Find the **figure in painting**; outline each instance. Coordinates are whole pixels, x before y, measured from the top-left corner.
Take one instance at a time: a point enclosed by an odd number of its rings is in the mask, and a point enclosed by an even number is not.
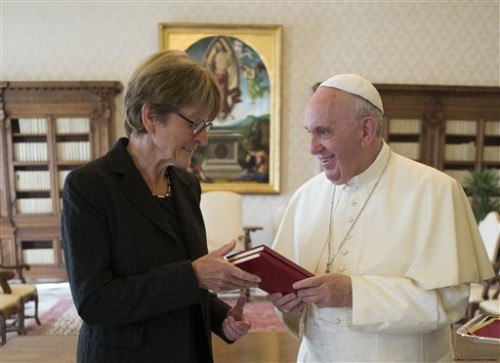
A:
[[[233,52],[228,39],[224,37],[216,37],[208,48],[205,62],[209,68],[214,74],[218,82],[221,92],[222,104],[219,119],[223,120],[235,118],[232,115],[232,110],[235,104],[241,102],[241,91],[239,87],[239,70],[238,61]]]
[[[266,92],[269,91],[269,87],[263,84],[263,78],[262,73],[265,72],[265,66],[260,62],[253,66],[245,63],[242,67],[247,85],[247,89],[249,98],[251,103],[254,103],[256,99],[263,97]]]
[[[200,155],[199,160],[203,160],[203,166],[210,173],[204,174],[200,163],[192,165],[189,170],[199,181],[216,183],[218,179],[222,179],[235,181],[242,180],[265,182],[269,181],[269,142],[265,124],[269,123],[270,105],[270,84],[267,69],[259,54],[249,45],[236,38],[221,35],[217,35],[201,39],[189,48],[190,55],[204,65],[214,74],[221,92],[221,109],[214,123],[215,128],[209,142],[217,142],[218,146],[223,145],[217,137],[223,134],[232,134],[231,146],[237,146],[236,154],[222,154],[218,147],[213,147],[204,155]],[[217,167],[224,158],[224,168]],[[231,171],[227,172],[227,166],[231,166]],[[251,125],[248,130],[248,121]]]
[[[239,164],[243,169],[241,174],[231,179],[234,181],[245,181],[268,182],[269,178],[269,159],[268,152],[262,141],[263,133],[259,121],[253,122],[249,132],[245,138],[243,144],[246,151],[239,160]]]
[[[249,149],[253,148],[255,149],[260,148],[260,147],[262,143],[262,129],[259,122],[255,121],[256,122],[253,122],[250,130],[247,136],[246,137],[247,144]]]
[[[194,153],[190,164],[189,168],[188,166],[188,171],[194,175],[200,182],[209,183],[213,183],[212,179],[206,175],[202,167],[202,162],[198,160],[198,157]]]
[[[253,148],[247,150],[243,157],[238,161],[243,170],[240,175],[230,178],[230,181],[252,181],[264,183],[269,181],[269,160],[268,153],[265,147],[262,146],[257,149]]]

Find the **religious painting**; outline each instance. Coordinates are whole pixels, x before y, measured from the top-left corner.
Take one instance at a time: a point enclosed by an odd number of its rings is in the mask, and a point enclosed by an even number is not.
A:
[[[282,27],[278,25],[255,26],[251,25],[244,26],[201,24],[182,24],[162,23],[159,28],[160,32],[160,49],[180,49],[212,71],[220,87],[222,107],[209,134],[208,144],[197,149],[192,159],[190,170],[200,181],[203,191],[214,190],[228,190],[246,194],[263,194],[280,193],[280,172],[281,62]]]

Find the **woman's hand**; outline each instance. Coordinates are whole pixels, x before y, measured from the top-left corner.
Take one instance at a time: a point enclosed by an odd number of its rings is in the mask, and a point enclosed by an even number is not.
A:
[[[227,261],[224,257],[234,249],[236,242],[234,240],[229,243],[216,250],[193,261],[192,265],[199,282],[200,287],[217,292],[228,291],[253,287],[257,287],[261,280],[258,276],[244,271]]]
[[[244,318],[243,312],[243,308],[246,302],[246,298],[244,296],[240,296],[237,301],[236,305],[231,309],[229,311],[226,318],[224,319],[222,327],[225,337],[231,341],[235,341],[236,340],[247,333],[251,327],[251,323],[249,320]]]

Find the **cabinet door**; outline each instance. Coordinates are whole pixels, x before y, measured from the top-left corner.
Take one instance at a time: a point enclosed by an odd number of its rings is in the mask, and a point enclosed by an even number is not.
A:
[[[500,120],[494,120],[490,121],[484,121],[484,140],[482,152],[482,156],[483,166],[487,168],[500,169]]]
[[[66,175],[74,168],[87,162],[93,158],[90,134],[90,118],[80,116],[70,117],[64,116],[50,115],[45,117],[23,117],[10,119],[11,131],[9,141],[12,164],[10,169],[11,183],[12,188],[11,195],[15,196],[12,206],[12,215],[35,215],[46,214],[59,215],[61,207],[60,196]]]
[[[55,138],[55,154],[53,160],[55,160],[54,169],[55,172],[53,176],[54,190],[57,191],[57,205],[55,206],[58,213],[60,213],[62,206],[61,194],[65,179],[68,173],[73,169],[91,160],[96,156],[92,154],[93,147],[90,135],[91,127],[91,119],[88,117],[55,117],[55,126],[54,130]]]
[[[464,186],[470,177],[472,170],[493,169],[500,173],[500,87],[419,85],[396,85],[380,84],[376,86],[381,95],[384,105],[386,118],[383,135],[394,151],[398,153],[443,171],[455,178]]]
[[[386,119],[387,134],[386,138],[393,151],[416,161],[421,161],[421,139],[422,121],[418,119],[400,118]]]
[[[7,141],[11,164],[9,170],[11,193],[14,197],[11,206],[13,215],[26,214],[53,214],[54,210],[52,201],[53,195],[51,188],[51,171],[49,159],[51,138],[50,133],[50,119],[46,117],[33,117],[8,118],[7,123],[9,132]]]
[[[113,119],[115,97],[122,89],[119,82],[98,81],[86,82],[56,82],[0,82],[0,218],[1,260],[10,264],[28,262],[32,268],[26,272],[26,278],[65,278],[65,273],[60,232],[61,196],[65,178],[71,170],[107,152],[110,141],[110,129]]]
[[[455,178],[463,185],[465,184],[470,175],[470,170],[476,169],[477,161],[482,159],[479,154],[481,142],[481,138],[479,132],[479,122],[476,120],[446,120],[445,127],[444,154],[442,158],[442,168],[446,173]]]

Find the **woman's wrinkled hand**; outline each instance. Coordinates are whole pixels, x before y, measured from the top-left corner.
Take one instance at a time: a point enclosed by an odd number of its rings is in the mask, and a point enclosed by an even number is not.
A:
[[[229,243],[216,250],[193,261],[192,265],[198,280],[200,287],[211,290],[215,292],[220,292],[253,287],[257,287],[261,280],[259,276],[247,272],[239,268],[227,261],[224,257],[232,251],[237,243],[234,240]]]
[[[243,308],[246,302],[246,298],[244,296],[240,296],[237,301],[236,305],[232,308],[229,311],[226,318],[224,319],[222,327],[225,337],[231,341],[234,341],[238,339],[242,336],[248,333],[251,327],[251,322],[243,316]]]

